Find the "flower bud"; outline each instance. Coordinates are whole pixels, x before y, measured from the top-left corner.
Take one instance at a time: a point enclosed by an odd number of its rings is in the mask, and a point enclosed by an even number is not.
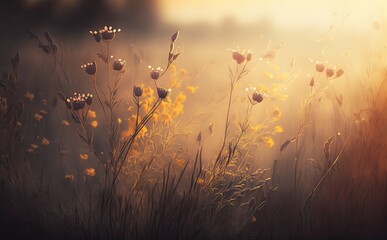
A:
[[[326,70],[326,74],[327,78],[329,78],[333,76],[334,74],[334,70],[331,68],[327,68]]]
[[[157,89],[158,95],[160,99],[165,99],[167,96],[169,91],[168,90],[164,88],[160,88],[158,87]]]
[[[343,69],[339,69],[336,73],[336,78],[340,77],[344,75],[344,70]]]
[[[94,61],[92,63],[88,63],[81,66],[81,68],[84,68],[86,73],[90,75],[92,75],[96,74],[97,69],[96,64]]]
[[[143,90],[141,86],[134,86],[133,89],[133,95],[136,97],[141,97],[143,93]]]
[[[122,71],[124,68],[126,64],[126,61],[121,59],[116,59],[113,63],[112,67],[113,67],[114,70],[118,71]]]
[[[324,71],[325,67],[324,65],[320,63],[316,63],[316,66],[315,67],[317,72],[321,72],[320,73]]]
[[[263,101],[263,97],[262,94],[255,92],[254,92],[252,96],[252,98],[255,102],[259,103]]]

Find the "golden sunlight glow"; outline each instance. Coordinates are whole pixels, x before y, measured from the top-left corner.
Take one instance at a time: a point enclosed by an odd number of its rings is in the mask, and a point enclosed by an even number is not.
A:
[[[233,19],[241,23],[252,23],[260,20],[264,20],[289,27],[306,26],[313,26],[317,28],[322,25],[326,26],[334,18],[344,21],[349,17],[351,18],[351,26],[355,28],[369,27],[368,23],[365,19],[373,20],[383,15],[383,11],[387,8],[387,1],[381,0],[368,1],[366,0],[342,0],[338,1],[334,0],[300,0],[296,1],[292,0],[189,0],[185,1],[171,0],[165,0],[161,7],[161,14],[166,21],[178,23],[182,24],[194,22],[208,22],[217,23],[229,18]]]

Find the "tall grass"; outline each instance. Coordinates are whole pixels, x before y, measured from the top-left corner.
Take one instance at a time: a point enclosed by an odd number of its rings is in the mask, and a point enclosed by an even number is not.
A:
[[[43,40],[35,33],[27,31],[43,54],[51,59],[58,94],[50,105],[37,101],[37,97],[30,93],[22,97],[19,77],[20,54],[16,54],[11,63],[12,70],[2,74],[0,100],[2,141],[1,146],[1,208],[4,213],[1,222],[11,221],[2,227],[8,238],[21,239],[27,237],[77,239],[265,239],[383,238],[387,235],[383,227],[386,195],[385,132],[387,98],[386,93],[385,69],[381,68],[380,84],[373,94],[367,108],[349,114],[343,110],[342,98],[332,94],[332,86],[343,77],[344,72],[315,62],[315,75],[309,80],[297,115],[284,117],[299,120],[279,147],[280,159],[274,160],[272,169],[258,167],[255,161],[260,155],[260,146],[273,147],[275,135],[284,131],[277,123],[282,115],[278,107],[272,111],[265,109],[273,100],[283,86],[290,83],[289,79],[273,87],[247,87],[247,91],[241,91],[255,64],[265,63],[272,67],[278,51],[261,54],[260,61],[254,61],[257,55],[247,51],[233,50],[229,60],[234,66],[229,68],[226,99],[218,106],[226,111],[220,123],[210,124],[206,131],[196,131],[199,120],[182,118],[185,99],[198,88],[188,85],[188,73],[179,73],[175,64],[179,57],[189,58],[176,48],[179,31],[171,36],[164,69],[149,67],[148,76],[142,78],[151,80],[151,86],[128,77],[126,71],[132,67],[129,61],[110,57],[117,49],[114,45],[122,30],[105,27],[90,33],[97,50],[96,59],[92,59],[81,68],[87,81],[80,89],[75,89],[64,59],[64,48],[45,30]],[[322,141],[315,135],[322,134],[317,128],[320,108],[327,99],[334,101],[335,114],[346,118],[336,124],[344,125],[342,133],[335,132]],[[61,141],[56,142],[44,133],[32,129],[36,122],[52,125],[62,117]],[[214,126],[220,127],[216,150],[211,148],[210,137],[214,137]],[[131,97],[124,96],[122,83],[131,80]],[[73,143],[82,150],[73,153],[63,150],[64,146]],[[75,158],[73,170],[66,169],[66,160]],[[39,159],[44,157],[54,159],[50,164]],[[259,113],[264,121],[258,123],[255,113]],[[42,103],[46,110],[34,113]],[[373,223],[364,223],[361,219],[375,219]],[[320,150],[309,151],[316,144]],[[56,112],[58,118],[49,119]],[[37,132],[41,135],[37,141],[35,137]]]

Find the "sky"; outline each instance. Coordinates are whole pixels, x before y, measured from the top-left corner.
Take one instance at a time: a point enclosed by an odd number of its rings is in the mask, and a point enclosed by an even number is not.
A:
[[[279,0],[183,0],[164,0],[161,6],[161,16],[168,22],[177,23],[207,22],[216,23],[228,18],[232,18],[241,23],[252,23],[263,19],[268,20],[275,24],[287,27],[314,27],[325,26],[331,22],[333,18],[348,20],[351,26],[354,30],[360,30],[365,28],[369,29],[369,22],[376,21],[382,17],[387,8],[387,1],[383,0]]]

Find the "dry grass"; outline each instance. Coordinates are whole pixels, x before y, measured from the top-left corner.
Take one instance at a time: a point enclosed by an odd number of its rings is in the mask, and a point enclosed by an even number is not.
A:
[[[81,67],[84,84],[74,84],[66,62],[64,47],[45,30],[44,41],[35,33],[27,31],[28,35],[38,44],[38,49],[51,60],[56,92],[52,94],[23,93],[19,78],[20,53],[12,59],[12,70],[3,74],[0,87],[1,133],[4,139],[1,143],[1,204],[3,229],[10,238],[24,238],[29,235],[38,238],[109,239],[272,239],[386,238],[386,183],[387,163],[385,125],[387,121],[386,72],[383,66],[375,65],[369,78],[376,82],[370,94],[364,94],[366,108],[345,109],[342,96],[335,92],[334,85],[349,72],[314,62],[312,67],[315,74],[305,84],[305,91],[299,91],[302,102],[294,108],[300,109],[297,114],[283,116],[277,102],[287,103],[283,90],[302,78],[294,68],[282,72],[276,62],[280,48],[268,48],[261,55],[238,49],[230,53],[229,79],[224,80],[226,88],[219,101],[208,104],[225,111],[212,119],[208,112],[185,114],[188,100],[197,98],[196,91],[206,87],[190,82],[196,75],[178,67],[174,62],[179,58],[190,58],[176,46],[179,32],[172,34],[168,48],[165,68],[150,68],[144,77],[139,72],[127,74],[126,69],[138,69],[143,58],[133,48],[133,61],[111,58],[112,52],[120,52],[114,44],[121,31],[108,28],[91,32],[97,57]],[[260,69],[268,79],[279,78],[279,83],[249,85],[245,82],[257,62],[268,69]],[[319,127],[326,102],[334,102],[331,107],[336,125],[328,126],[329,134]],[[271,168],[260,167],[256,161],[265,157],[262,153],[264,148],[278,152],[278,160],[270,159]],[[286,127],[293,130],[279,137]],[[364,93],[355,92],[356,98]]]

